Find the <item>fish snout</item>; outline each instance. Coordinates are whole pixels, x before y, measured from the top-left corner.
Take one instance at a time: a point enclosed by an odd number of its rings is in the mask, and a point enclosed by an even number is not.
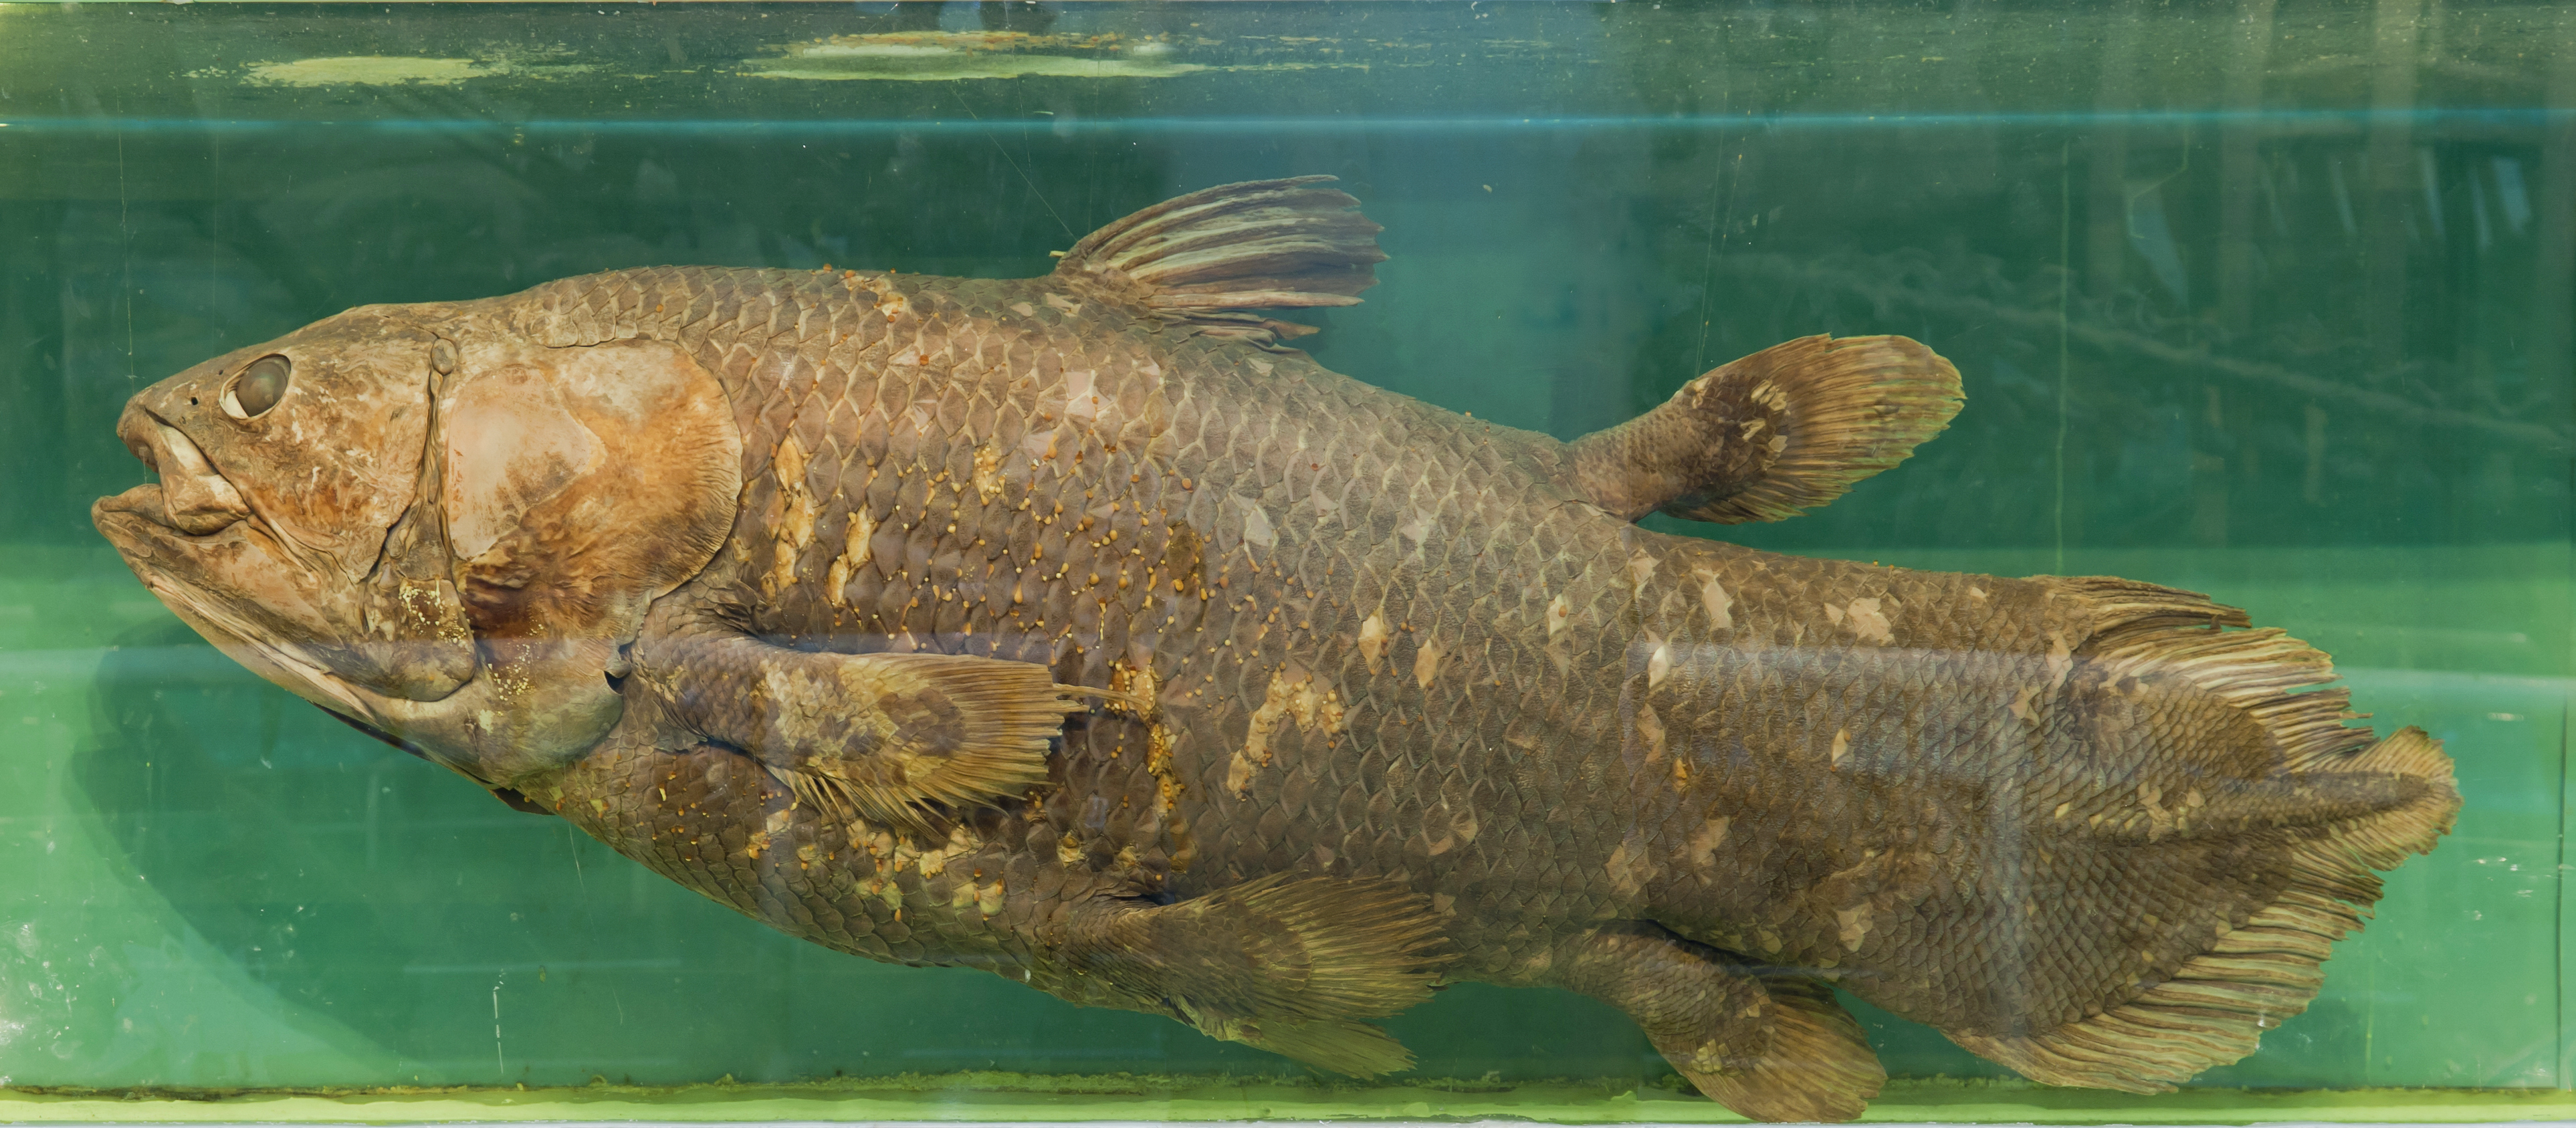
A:
[[[217,532],[251,516],[251,509],[237,488],[213,467],[200,447],[186,434],[136,404],[129,404],[118,421],[118,436],[130,450],[160,477],[166,523],[188,535],[201,536]]]

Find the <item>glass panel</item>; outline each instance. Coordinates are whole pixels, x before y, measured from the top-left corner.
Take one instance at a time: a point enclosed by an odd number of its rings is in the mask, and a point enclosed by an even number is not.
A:
[[[1901,333],[1957,367],[1966,407],[1902,465],[1778,523],[1716,525],[1654,513],[1649,531],[1804,557],[2005,576],[2112,575],[2204,593],[2332,654],[2356,708],[2383,734],[2416,725],[2455,757],[2463,807],[2439,850],[2390,874],[2367,930],[2336,945],[2315,1003],[2200,1077],[2201,1096],[2058,1091],[1860,998],[1882,989],[1847,978],[1842,997],[1892,1078],[1878,1111],[1932,1119],[2478,1116],[2563,1104],[2467,1104],[2367,1092],[2391,1086],[2555,1092],[2568,1086],[2561,940],[2576,313],[2576,16],[2565,5],[2243,2],[1832,7],[1005,3],[198,5],[0,4],[0,1082],[22,1091],[672,1085],[735,1079],[884,1104],[742,1106],[751,1115],[1719,1117],[1635,1024],[1606,1003],[1555,988],[1462,982],[1384,1021],[1415,1066],[1366,1088],[1132,1009],[1084,1008],[974,968],[874,963],[788,936],[621,857],[573,821],[513,810],[439,765],[399,754],[243,668],[170,612],[91,527],[91,501],[172,474],[170,449],[118,437],[129,397],[195,364],[269,342],[339,310],[507,295],[558,278],[661,264],[1023,279],[1087,232],[1185,192],[1256,178],[1326,174],[1382,226],[1378,285],[1357,305],[1264,313],[1319,329],[1295,344],[1317,365],[1472,419],[1572,441],[1665,405],[1693,376],[1781,341]],[[1515,699],[1555,737],[1505,754],[1513,707],[1450,735],[1366,739],[1473,754],[1624,765],[1641,753],[1633,701],[1571,693],[1546,661],[1545,573],[1477,561],[1517,553],[1547,508],[1598,499],[1455,470],[1470,447],[1426,457],[1454,492],[1370,479],[1341,502],[1378,507],[1335,529],[1368,547],[1418,545],[1470,510],[1503,515],[1485,542],[1403,576],[1502,576],[1492,600],[1444,587],[1421,631],[1359,615],[1374,579],[1278,557],[1332,510],[1293,471],[1209,481],[1254,507],[1238,528],[1190,533],[1313,592],[1349,632],[1245,674],[1197,708],[1211,743],[1134,754],[1223,780],[1248,740],[1285,723],[1329,759],[1317,702],[1268,685],[1322,660],[1357,677],[1392,653],[1382,690],[1336,688],[1345,724],[1436,728],[1422,638],[1504,638],[1465,700]],[[1779,748],[1825,747],[1831,709],[1893,695],[1956,704],[1985,692],[1942,672],[1938,645],[1786,713]],[[1483,880],[1494,905],[1569,929],[1549,882],[1583,894],[1676,876],[1694,846],[1641,831],[1650,862]],[[1359,399],[1216,408],[1209,443],[1380,432]],[[1465,779],[1490,835],[1637,820],[1601,791],[1530,791],[1508,814]],[[1232,834],[1298,842],[1367,815],[1378,766],[1334,768],[1356,797]],[[1631,603],[1642,680],[1658,612],[1695,624],[1686,680],[1736,660],[1702,613]],[[1798,654],[1841,662],[1885,627],[1834,606],[1813,638],[1780,636]],[[1427,822],[1380,827],[1447,912]],[[1769,747],[1735,729],[1696,734],[1703,772]],[[1741,895],[1784,915],[1825,877]],[[1860,765],[1933,754],[1864,731]],[[1057,663],[1056,674],[1106,689],[1113,655]],[[1708,943],[1753,942],[1761,917],[1706,926]],[[806,650],[901,648],[783,631]],[[1833,832],[1865,836],[1879,817],[1816,815]],[[672,474],[693,447],[635,446]],[[1174,476],[1212,455],[1152,447]],[[1353,875],[1302,850],[1289,872]],[[1725,597],[1787,608],[1798,590]]]

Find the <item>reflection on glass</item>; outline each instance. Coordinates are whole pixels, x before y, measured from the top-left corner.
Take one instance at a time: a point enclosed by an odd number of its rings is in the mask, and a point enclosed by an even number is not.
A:
[[[1722,12],[1696,8],[915,5],[583,11],[514,6],[309,13],[16,9],[4,73],[62,95],[0,102],[6,493],[0,495],[0,722],[20,727],[0,1068],[13,1084],[101,1088],[815,1082],[898,1118],[935,1091],[1091,1115],[1720,1115],[1820,1118],[1881,1114],[2018,1119],[2080,1099],[2007,1080],[2211,1091],[2086,1107],[2246,1109],[2235,1087],[2548,1089],[2561,1083],[2556,891],[2566,606],[2575,63],[2553,10],[2303,11],[2256,2],[2179,12]]]

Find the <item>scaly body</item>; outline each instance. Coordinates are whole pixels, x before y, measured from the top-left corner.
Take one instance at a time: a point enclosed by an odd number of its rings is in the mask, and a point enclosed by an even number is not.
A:
[[[1330,231],[1248,268],[1216,254],[1199,292],[1150,280],[1157,265],[1226,240],[1148,228],[1192,197],[1094,235],[1050,278],[991,282],[872,273],[663,268],[587,276],[438,311],[475,371],[479,336],[504,354],[646,357],[732,436],[692,455],[697,561],[587,619],[546,609],[548,535],[453,552],[457,613],[489,639],[597,638],[583,696],[510,733],[572,731],[558,754],[502,766],[444,746],[449,730],[381,705],[354,718],[587,831],[679,882],[794,934],[873,959],[980,966],[1085,1003],[1146,1009],[1353,1073],[1397,1067],[1402,1053],[1353,1020],[1401,1009],[1437,980],[1566,985],[1623,1006],[1710,1095],[1758,1116],[1849,1117],[1878,1083],[1867,1045],[1825,988],[1834,983],[2044,1080],[2152,1089],[2252,1049],[2252,1032],[2303,1005],[2317,961],[2403,850],[2427,848],[2457,801],[2431,742],[2343,728],[2323,656],[2190,594],[2112,579],[2001,579],[1781,556],[1636,528],[1652,508],[1727,521],[1782,517],[1901,457],[1956,407],[1948,365],[1901,340],[1797,341],[1709,374],[1656,414],[1574,444],[1461,418],[1325,371],[1242,308],[1340,302],[1366,279],[1339,196],[1287,182],[1244,187]],[[463,744],[537,746],[482,720]],[[958,736],[988,716],[1008,734]]]

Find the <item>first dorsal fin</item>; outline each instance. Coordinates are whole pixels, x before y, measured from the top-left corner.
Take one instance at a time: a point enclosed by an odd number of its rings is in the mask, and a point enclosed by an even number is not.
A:
[[[1372,265],[1387,258],[1374,241],[1381,228],[1354,210],[1358,202],[1346,192],[1319,186],[1336,178],[1318,175],[1217,186],[1165,201],[1107,225],[1078,242],[1060,261],[1054,276],[1134,288],[1137,302],[1152,308],[1222,323],[1258,323],[1237,310],[1357,305],[1359,292],[1375,283]]]
[[[1712,370],[1686,385],[1664,404],[1628,422],[1573,442],[1574,486],[1595,505],[1632,520],[1658,510],[1689,519],[1726,523],[1779,520],[1827,504],[1860,480],[1894,465],[1943,428],[1963,403],[1955,367],[1920,343],[1900,336],[1841,338],[1817,335],[1785,342]]]

